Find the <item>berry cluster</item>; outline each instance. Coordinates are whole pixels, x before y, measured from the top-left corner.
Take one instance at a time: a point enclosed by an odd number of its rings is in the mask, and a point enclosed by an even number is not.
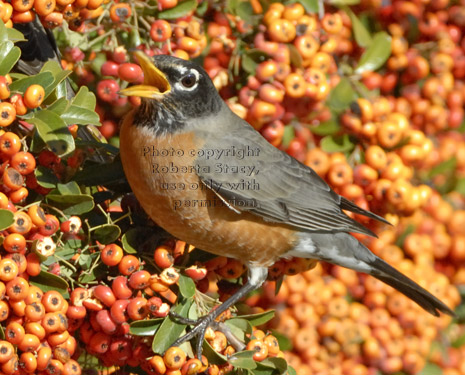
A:
[[[141,99],[121,97],[118,90],[143,81],[142,71],[127,52],[136,47],[150,56],[163,53],[200,61],[231,109],[252,124],[269,142],[316,170],[337,192],[364,208],[385,216],[395,227],[381,226],[357,214],[353,217],[378,233],[379,239],[359,237],[370,249],[455,309],[461,302],[457,287],[465,283],[465,139],[463,133],[465,84],[465,2],[395,0],[387,4],[372,0],[363,0],[352,8],[304,1],[272,2],[254,0],[222,2],[159,0],[155,2],[22,0],[0,0],[0,18],[8,27],[39,17],[45,27],[70,26],[56,33],[63,58],[61,62],[79,90],[76,100],[61,101],[47,73],[60,80],[49,66],[37,84],[3,70],[0,79],[0,240],[0,322],[6,337],[0,341],[0,371],[6,374],[79,374],[90,354],[104,367],[134,368],[155,375],[223,374],[230,371],[283,372],[282,357],[300,374],[370,375],[378,372],[416,374],[426,366],[441,366],[444,375],[458,375],[465,372],[463,315],[452,323],[449,317],[432,318],[401,294],[373,278],[348,270],[301,259],[283,259],[270,267],[263,293],[249,296],[240,313],[259,313],[256,321],[265,324],[266,310],[278,307],[277,317],[259,330],[242,322],[233,331],[240,332],[245,351],[219,325],[205,334],[211,350],[198,360],[187,346],[169,348],[157,334],[160,324],[175,326],[168,314],[194,299],[200,316],[214,305],[207,295],[224,301],[242,284],[245,268],[239,261],[222,257],[208,258],[180,241],[133,243],[130,231],[151,225],[122,187],[99,176],[104,170],[95,155],[109,156],[108,169],[117,170],[113,147],[77,137],[79,126],[97,122],[94,107],[102,124],[99,132],[114,145],[118,145],[118,122]],[[0,27],[1,62],[9,64],[16,59]],[[220,321],[234,326],[234,311],[225,311]],[[279,351],[287,335],[289,351]],[[63,151],[54,146],[68,144]]]

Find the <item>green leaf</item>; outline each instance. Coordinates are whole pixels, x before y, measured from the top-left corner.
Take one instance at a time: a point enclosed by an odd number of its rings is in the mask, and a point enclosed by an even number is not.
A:
[[[347,78],[343,77],[335,88],[331,91],[328,99],[327,104],[332,111],[339,113],[347,109],[352,102],[358,98],[357,93],[353,89],[350,80]]]
[[[138,232],[139,232],[137,228],[133,228],[123,234],[121,241],[123,246],[123,248],[126,252],[130,254],[134,254],[137,253],[137,245],[136,247],[138,236]]]
[[[329,4],[336,6],[352,5],[356,5],[360,3],[360,0],[329,0]]]
[[[456,184],[453,190],[456,191],[461,194],[465,196],[465,178],[458,178],[456,182]]]
[[[51,189],[55,188],[59,180],[52,170],[43,166],[39,165],[35,170],[34,173],[36,177],[38,184],[43,187],[48,189],[53,188]]]
[[[300,2],[304,7],[307,13],[318,13],[319,11],[319,7],[318,0],[298,0],[299,4]]]
[[[93,238],[103,244],[108,244],[113,242],[117,240],[121,234],[121,230],[119,226],[112,224],[105,224],[97,227],[93,228]]]
[[[176,6],[170,9],[169,9],[162,11],[158,14],[158,18],[163,19],[175,19],[186,16],[188,14],[192,11],[196,9],[197,5],[197,1],[195,0],[187,0],[182,2],[181,2]]]
[[[195,294],[195,290],[196,290],[194,281],[189,277],[185,275],[181,274],[180,273],[179,283],[179,287],[181,295],[186,298],[192,298]]]
[[[13,28],[6,28],[6,32],[9,40],[15,43],[18,42],[22,41],[26,41],[26,40],[23,34],[19,31]],[[0,38],[1,40],[1,36]]]
[[[62,210],[65,214],[70,215],[79,215],[90,211],[94,208],[94,204],[93,197],[89,195],[63,195],[53,194],[49,193],[46,197],[47,202],[51,202],[58,208]]]
[[[66,260],[70,259],[71,258],[78,252],[79,252],[82,247],[82,242],[81,240],[73,239],[69,239],[64,243],[63,247],[61,247],[57,248],[56,253],[58,253],[60,257]],[[91,256],[96,257],[98,253],[93,253]],[[81,254],[81,256],[83,255],[85,254]]]
[[[78,47],[84,51],[88,49],[89,47],[88,38],[87,34],[83,33],[76,32],[69,29],[68,24],[64,22],[62,27],[63,33],[59,33],[62,34],[60,35],[65,37],[63,42],[66,43],[67,46],[72,47]]]
[[[290,143],[295,137],[295,129],[293,125],[287,125],[284,127],[284,131],[282,141],[282,145],[284,148],[288,147]]]
[[[52,290],[55,290],[59,292],[63,295],[68,295],[68,290],[69,286],[67,282],[62,278],[54,274],[43,271],[41,271],[39,275],[30,278],[29,281],[32,284],[40,288],[44,292]]]
[[[291,64],[297,68],[302,68],[303,64],[303,59],[301,55],[297,49],[293,44],[287,44],[288,50],[289,48],[290,58]]]
[[[28,119],[28,122],[35,125],[38,133],[43,141],[48,145],[51,150],[59,156],[65,155],[71,152],[75,149],[74,139],[69,131],[65,122],[54,112],[45,109],[34,113],[34,117]]]
[[[297,373],[295,369],[291,366],[288,366],[288,369],[287,374],[290,375],[297,375]]]
[[[457,163],[457,159],[453,156],[452,158],[445,161],[432,168],[429,172],[428,175],[429,178],[433,178],[438,175],[443,174],[451,174],[455,172],[456,167]]]
[[[139,247],[147,238],[153,231],[147,228],[135,227],[137,228],[132,228],[125,232],[121,238],[122,246],[126,253],[133,254],[137,253]]]
[[[420,375],[442,375],[443,373],[442,369],[437,365],[433,363],[426,363],[425,367],[417,374]]]
[[[459,323],[463,323],[465,320],[465,303],[464,305],[463,303],[458,306],[455,309],[456,318]],[[465,288],[463,285],[459,285],[458,288],[460,294],[463,301],[463,299],[465,295]],[[436,342],[433,342],[433,344],[437,344],[440,348],[440,344]]]
[[[80,265],[83,270],[87,270],[91,267],[93,260],[93,256],[92,258],[91,254],[81,254],[79,257],[78,261],[79,267]]]
[[[21,52],[19,48],[15,46],[12,41],[5,41],[0,44],[0,75],[8,74],[13,67],[20,58]]]
[[[3,21],[0,18],[0,42],[7,41],[8,41],[8,36],[7,29]]]
[[[340,129],[341,128],[339,123],[332,119],[331,120],[318,124],[320,125],[310,127],[311,132],[314,134],[322,136],[336,134]]]
[[[231,14],[236,14],[236,9],[240,1],[243,1],[241,0],[227,0],[226,3],[226,11]]]
[[[57,187],[59,194],[64,195],[80,195],[81,191],[78,184],[74,181],[71,181],[65,184],[58,184]]]
[[[87,124],[100,125],[100,120],[98,114],[94,111],[84,108],[73,105],[70,105],[66,110],[61,116],[61,117],[65,122],[68,125],[74,124],[87,125]]]
[[[418,40],[421,35],[419,28],[419,19],[415,16],[409,13],[406,16],[406,23],[409,25],[407,35],[405,36],[407,40],[409,45],[415,44]]]
[[[95,95],[91,92],[89,92],[89,89],[85,86],[81,86],[79,90],[76,94],[71,104],[79,107],[94,111],[96,104],[96,99]]]
[[[34,84],[39,84],[44,88],[48,86],[54,82],[54,78],[51,72],[43,72],[33,76],[29,76],[17,80],[12,82],[9,89],[13,92],[17,92],[24,93],[28,87]]]
[[[199,314],[199,312],[196,304],[193,303],[190,308],[187,317],[192,320],[198,320],[199,318],[198,312]]]
[[[245,350],[247,351],[238,352],[232,355],[228,360],[228,362],[234,366],[234,367],[239,368],[251,370],[255,369],[257,367],[257,363],[253,358],[254,351],[250,350]]]
[[[102,184],[108,185],[109,184],[125,181],[125,176],[120,159],[119,159],[109,164],[105,164],[104,168],[99,164],[89,166],[80,171],[74,176],[74,180],[80,184],[87,186],[94,186]],[[105,144],[101,144],[102,147],[114,147]]]
[[[49,60],[42,67],[40,72],[48,72],[52,73],[54,79],[52,83],[44,87],[45,91],[45,97],[47,98],[58,85],[68,76],[73,72],[70,70],[64,70],[58,62],[59,61]]]
[[[241,315],[240,318],[243,319],[247,320],[251,325],[255,327],[264,324],[273,318],[275,314],[274,310],[270,310],[262,313],[245,315]]]
[[[102,262],[96,267],[92,268],[92,271],[89,273],[80,273],[78,281],[81,283],[88,283],[93,282],[96,280],[100,280],[107,277],[108,275],[108,267]]]
[[[156,333],[153,339],[152,345],[152,349],[154,353],[162,354],[171,346],[176,339],[180,337],[186,326],[185,325],[173,320],[169,317],[165,318],[160,327]],[[188,313],[190,307],[193,302],[193,299],[184,299],[181,303],[177,305],[173,308],[173,312],[185,317]]]
[[[249,50],[241,56],[241,65],[243,70],[250,74],[255,74],[256,69],[258,64],[264,61],[268,58],[268,55],[264,52],[259,49],[253,49]]]
[[[459,348],[465,345],[465,334],[462,334],[456,339],[452,342],[452,347],[457,348]]]
[[[358,75],[366,71],[375,71],[379,68],[386,62],[389,57],[391,53],[391,38],[386,32],[382,31],[375,34],[373,38],[372,42],[370,46],[363,54],[360,59],[357,67],[355,71]]]
[[[0,209],[0,230],[2,230],[6,229],[11,226],[14,222],[14,214],[10,210],[4,209]]]
[[[370,33],[356,15],[352,11],[349,7],[343,6],[342,8],[347,14],[350,18],[352,23],[352,27],[356,42],[360,47],[365,48],[369,47],[372,43],[372,39]]]
[[[369,100],[371,99],[378,98],[380,95],[380,90],[378,89],[369,90],[361,81],[353,81],[351,82],[352,84],[354,89],[357,93],[359,97],[361,97],[365,98]]]
[[[156,332],[160,326],[164,319],[162,318],[155,319],[150,319],[131,322],[129,330],[130,334],[137,336],[153,336]]]
[[[235,14],[242,20],[249,24],[252,22],[253,8],[250,2],[248,1],[240,1],[237,5]]]
[[[283,358],[272,357],[268,357],[259,363],[259,365],[264,367],[272,370],[273,374],[278,374],[282,375],[286,374],[286,373],[288,369],[288,365],[285,359]]]
[[[69,102],[66,98],[62,97],[54,102],[48,106],[47,105],[47,110],[52,111],[59,115],[60,115],[65,111],[69,104]]]
[[[92,61],[91,63],[91,67],[94,72],[100,76],[101,74],[101,68],[103,64],[107,61],[107,55],[104,53],[97,53],[95,57]]]
[[[415,225],[411,224],[410,224],[406,226],[405,230],[398,234],[396,239],[394,244],[400,247],[403,247],[404,243],[406,239],[410,234],[414,233],[416,229]]]
[[[290,338],[283,334],[275,330],[272,330],[273,337],[274,335],[278,341],[279,345],[279,348],[283,351],[289,350],[288,351],[292,350],[293,346],[292,341]]]
[[[225,320],[225,325],[229,328],[233,335],[241,341],[245,341],[246,339],[246,333],[251,334],[252,332],[252,326],[248,320],[240,318],[233,318],[226,321]]]
[[[348,134],[346,134],[339,136],[327,136],[321,139],[320,146],[323,151],[331,153],[334,152],[348,152],[352,150],[355,146],[351,140]]]
[[[282,275],[278,277],[278,278],[275,282],[275,290],[274,292],[276,297],[278,295],[284,280],[284,276]]]
[[[196,10],[196,15],[201,18],[203,18],[207,11],[209,7],[209,6],[208,2],[204,1],[203,0],[198,6]]]
[[[208,360],[209,363],[212,364],[221,365],[226,363],[228,359],[227,357],[221,354],[214,350],[210,344],[205,340],[202,346],[203,350],[202,354],[206,356]]]

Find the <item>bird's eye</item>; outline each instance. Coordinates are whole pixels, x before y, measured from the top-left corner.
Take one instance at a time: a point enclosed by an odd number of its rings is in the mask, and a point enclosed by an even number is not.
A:
[[[197,78],[196,77],[195,75],[191,73],[183,77],[181,81],[182,85],[186,88],[192,88],[196,83]]]

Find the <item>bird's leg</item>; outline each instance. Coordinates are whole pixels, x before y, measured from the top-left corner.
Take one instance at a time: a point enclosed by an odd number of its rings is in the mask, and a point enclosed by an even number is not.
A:
[[[174,315],[176,319],[180,318],[181,323],[186,322],[189,324],[194,324],[194,327],[186,334],[175,341],[171,346],[178,346],[184,342],[196,337],[197,337],[197,342],[196,349],[198,358],[201,359],[202,347],[206,330],[221,314],[245,296],[250,292],[260,287],[266,279],[268,271],[266,267],[249,267],[249,277],[247,282],[235,293],[215,309],[206,315],[196,321],[195,321]]]
[[[198,323],[199,321],[199,319],[192,319],[185,317],[182,316],[177,313],[173,312],[174,311],[169,311],[169,313],[170,317],[171,317],[178,322],[185,325],[194,325]]]

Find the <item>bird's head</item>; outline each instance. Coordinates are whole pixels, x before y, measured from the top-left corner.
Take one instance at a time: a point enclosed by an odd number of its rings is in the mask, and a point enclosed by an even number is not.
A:
[[[136,112],[134,118],[134,125],[152,127],[158,132],[174,132],[186,126],[193,119],[197,119],[217,113],[223,104],[222,100],[205,70],[197,64],[193,62],[166,55],[158,55],[151,58],[139,51],[134,53],[144,73],[144,84],[129,87],[120,91],[121,95],[142,97],[142,104]]]

